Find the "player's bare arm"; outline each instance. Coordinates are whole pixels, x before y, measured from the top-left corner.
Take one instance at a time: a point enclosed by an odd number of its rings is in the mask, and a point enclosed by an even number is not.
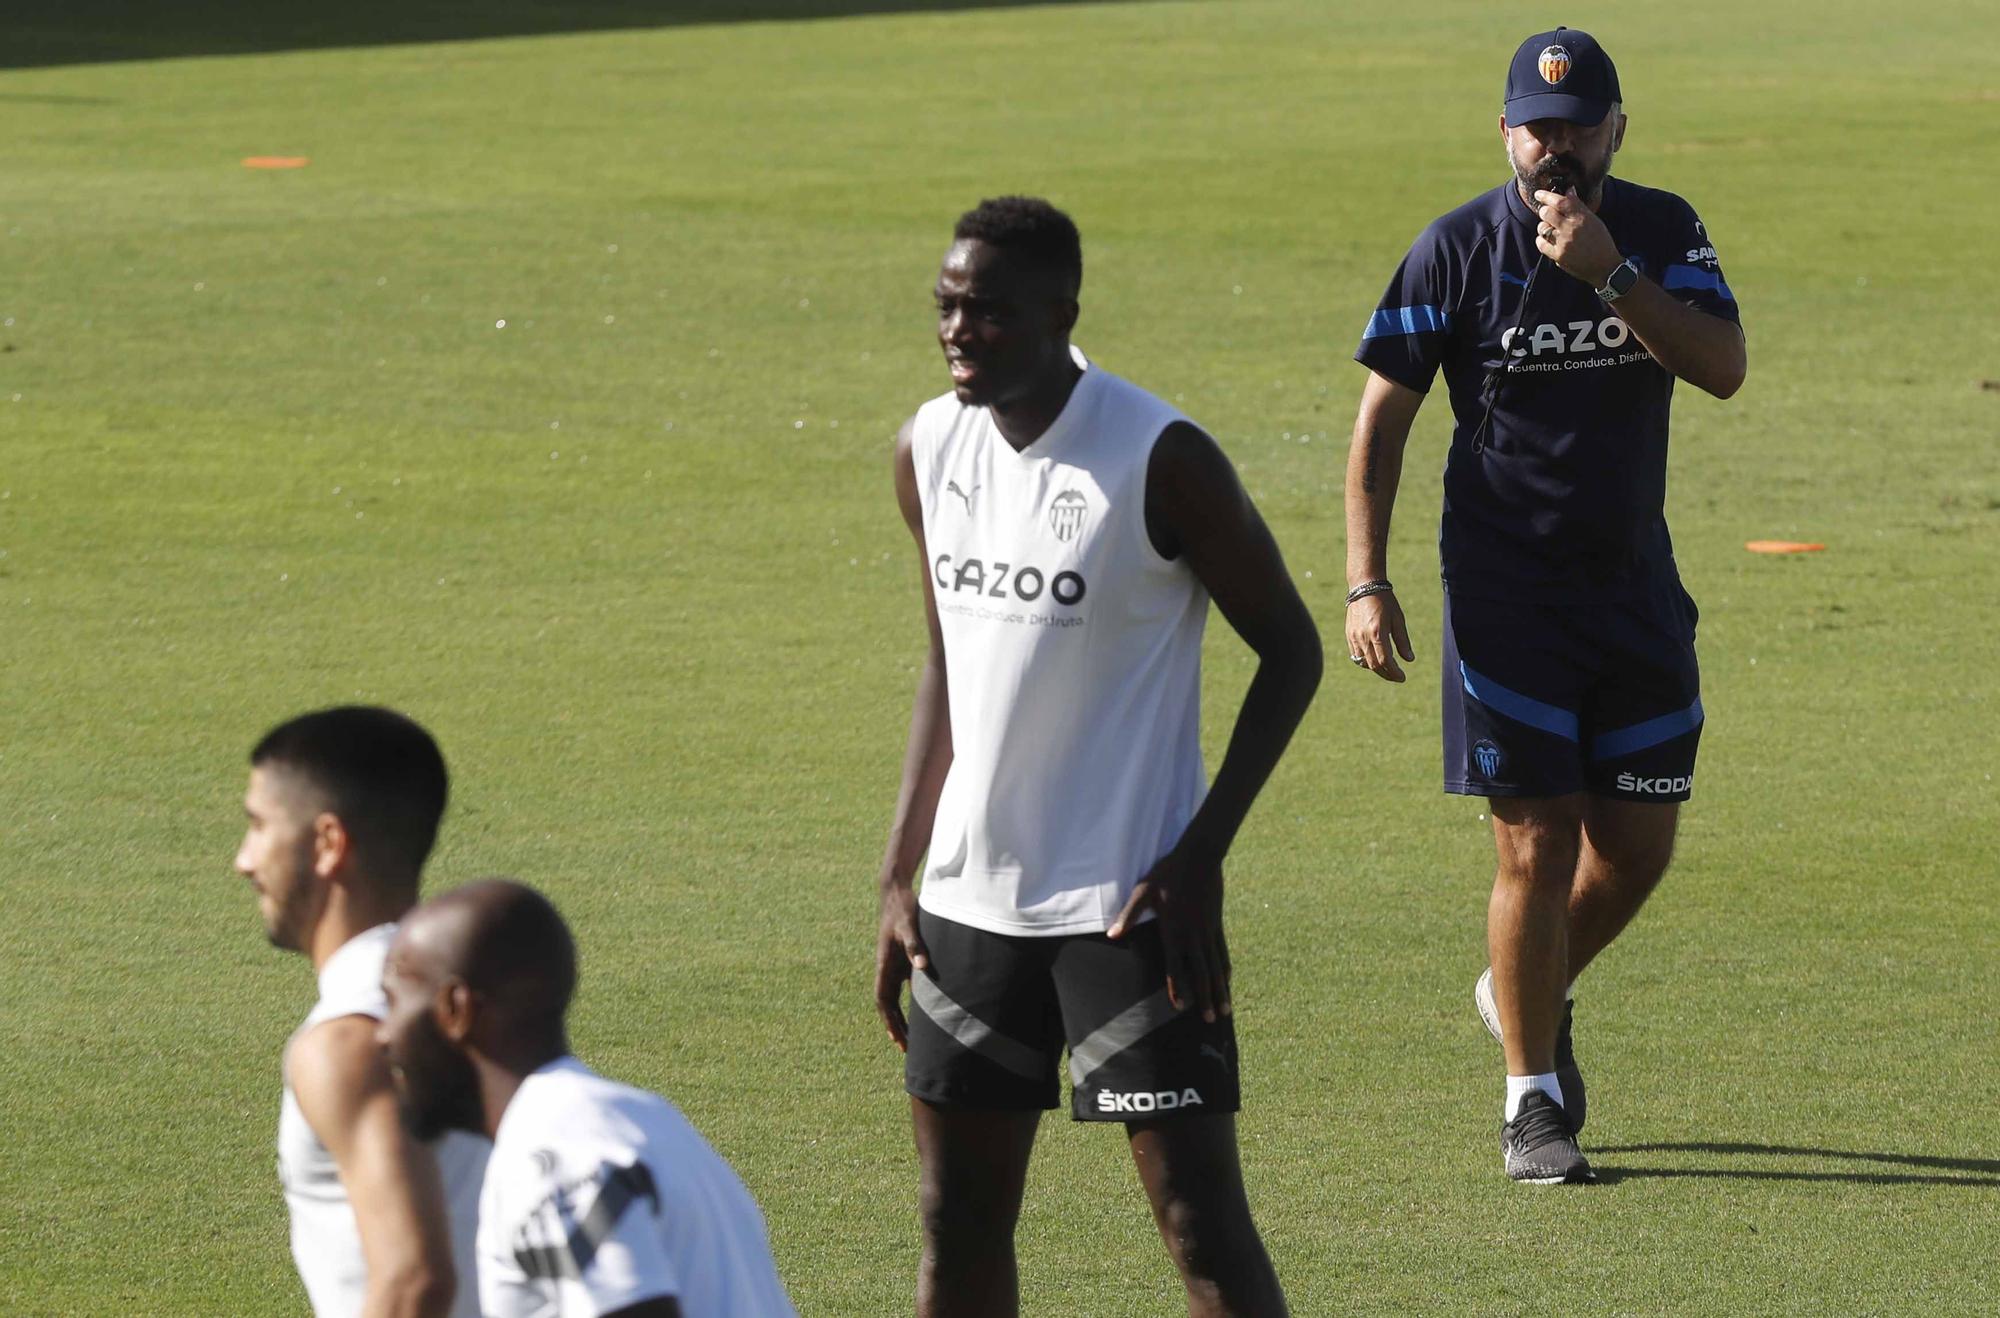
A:
[[[1348,459],[1345,495],[1348,588],[1388,579],[1386,548],[1408,435],[1425,395],[1372,370],[1365,384]],[[1392,683],[1406,680],[1395,656],[1411,662],[1415,657],[1403,612],[1393,590],[1363,596],[1346,607],[1345,630],[1350,660]]]
[[[303,1035],[291,1048],[287,1061],[293,1090],[305,1119],[334,1158],[357,1225],[369,1280],[362,1313],[368,1318],[430,1318],[450,1313],[456,1285],[443,1187],[432,1154],[409,1133],[399,1111],[388,1069],[375,1037],[377,1022],[366,1017],[348,1016],[324,1022]]]
[[[1686,305],[1642,273],[1631,290],[1618,299],[1615,310],[1657,362],[1678,377],[1719,398],[1728,399],[1742,386],[1747,370],[1747,349],[1740,326]],[[1541,220],[1536,239],[1537,248],[1567,274],[1599,289],[1624,260],[1603,220],[1572,191],[1565,195],[1538,189],[1533,195]]]
[[[901,1003],[902,987],[914,970],[926,966],[926,954],[918,928],[914,878],[929,841],[941,791],[953,757],[945,657],[922,522],[921,506],[912,454],[913,424],[906,423],[897,437],[894,464],[897,500],[918,549],[929,647],[916,691],[902,774],[888,845],[880,873],[880,901],[875,984],[876,1006],[890,1036],[900,1049],[907,1049],[907,1023]]]
[[[1222,859],[1313,698],[1323,669],[1317,629],[1284,565],[1279,548],[1219,446],[1191,422],[1175,422],[1156,441],[1147,472],[1146,521],[1155,546],[1164,556],[1183,560],[1235,631],[1259,657],[1258,669],[1244,698],[1224,756],[1202,804],[1175,847],[1139,882],[1108,934],[1119,938],[1143,909],[1156,911],[1167,956],[1169,997],[1177,1009],[1195,1008],[1207,1019],[1230,1012],[1229,963],[1222,923]]]

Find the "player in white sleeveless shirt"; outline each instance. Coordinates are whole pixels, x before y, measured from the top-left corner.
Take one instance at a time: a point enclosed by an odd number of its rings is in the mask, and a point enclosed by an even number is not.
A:
[[[1200,660],[1208,594],[1185,563],[1161,557],[1147,537],[1145,486],[1154,439],[1181,417],[1170,406],[1072,353],[1079,376],[1063,410],[1023,453],[1006,441],[987,407],[968,407],[951,393],[924,405],[911,424],[910,458],[921,503],[930,582],[948,661],[953,758],[939,805],[920,897],[923,910],[973,927],[1009,934],[1101,933],[1112,924],[1140,876],[1175,845],[1206,790],[1199,741]]]
[[[569,1053],[564,1019],[576,982],[575,948],[565,923],[545,898],[516,882],[484,879],[425,903],[406,920],[391,951],[385,982],[392,1010],[379,1035],[407,1104],[423,1123],[486,1131],[495,1139],[480,1211],[479,1262],[482,1309],[490,1318],[786,1318],[794,1313],[773,1264],[760,1211],[737,1176],[665,1098],[600,1077]]]
[[[400,916],[416,902],[419,874],[434,840],[448,789],[444,762],[429,734],[403,716],[381,709],[341,708],[305,715],[272,729],[252,752],[246,835],[235,864],[257,892],[267,934],[274,945],[308,954],[318,974],[319,1000],[285,1047],[278,1143],[279,1171],[290,1215],[292,1251],[314,1313],[322,1317],[387,1314],[478,1315],[473,1256],[477,1203],[489,1143],[481,1137],[454,1132],[437,1138],[407,1129],[374,1035],[387,1006],[382,987],[383,965]]]
[[[1057,1062],[1067,1044],[1074,1119],[1121,1122],[1193,1313],[1283,1313],[1284,1299],[1249,1212],[1236,1152],[1238,1082],[1222,910],[1222,858],[1310,701],[1322,668],[1317,633],[1268,531],[1215,442],[1168,404],[1093,365],[1070,345],[1082,260],[1074,224],[1044,200],[991,199],[960,219],[937,282],[938,331],[955,388],[921,408],[898,436],[897,497],[920,550],[930,650],[917,695],[895,819],[881,874],[877,1008],[905,1058],[925,1199],[919,1314],[1013,1314],[1018,1302],[1012,1238],[1039,1113],[1058,1102]],[[1200,652],[1210,598],[1261,660],[1212,788],[1205,785],[1199,740]]]

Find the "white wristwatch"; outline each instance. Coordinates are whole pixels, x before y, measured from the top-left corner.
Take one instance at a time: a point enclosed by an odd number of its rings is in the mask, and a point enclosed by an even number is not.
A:
[[[1604,286],[1596,289],[1596,295],[1606,302],[1611,303],[1629,293],[1639,279],[1640,271],[1626,258],[1607,277]]]

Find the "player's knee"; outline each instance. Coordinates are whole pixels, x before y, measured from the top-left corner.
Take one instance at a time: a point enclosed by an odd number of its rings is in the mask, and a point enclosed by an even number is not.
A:
[[[926,1241],[934,1241],[951,1236],[957,1219],[955,1208],[940,1178],[926,1174],[922,1181],[919,1197],[919,1219]]]
[[[1584,824],[1581,802],[1574,798],[1526,800],[1493,799],[1494,834],[1501,881],[1567,890],[1573,879],[1582,847]]]
[[[919,1218],[926,1243],[932,1254],[942,1261],[963,1261],[1005,1251],[1011,1241],[1015,1220],[1006,1196],[986,1187],[953,1187],[945,1177],[925,1175],[919,1194]]]
[[[1161,1233],[1182,1272],[1191,1276],[1205,1276],[1213,1266],[1213,1246],[1205,1229],[1209,1225],[1201,1208],[1186,1198],[1175,1196],[1161,1206],[1157,1215]]]
[[[1180,1271],[1190,1285],[1226,1281],[1246,1260],[1261,1252],[1262,1247],[1245,1205],[1209,1203],[1194,1195],[1175,1194],[1159,1208],[1158,1217],[1161,1231]]]
[[[1515,885],[1567,890],[1574,877],[1580,850],[1578,836],[1558,829],[1511,829],[1500,839],[1497,847],[1500,881]]]
[[[1669,866],[1675,851],[1676,831],[1670,827],[1651,828],[1618,830],[1599,828],[1589,829],[1591,845],[1601,867],[1607,869],[1624,885],[1648,889],[1660,879]]]
[[[1675,848],[1675,838],[1670,834],[1651,841],[1636,851],[1626,866],[1638,881],[1649,887],[1661,878],[1671,863]]]

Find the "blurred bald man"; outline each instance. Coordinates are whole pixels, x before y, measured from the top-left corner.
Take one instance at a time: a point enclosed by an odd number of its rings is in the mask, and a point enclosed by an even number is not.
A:
[[[658,1095],[599,1077],[569,1052],[564,1019],[576,985],[576,953],[569,929],[546,898],[519,883],[495,879],[469,884],[421,905],[404,920],[388,955],[383,984],[390,1008],[377,1034],[413,1128],[478,1130],[495,1141],[480,1202],[478,1243],[480,1308],[490,1318],[593,1314],[623,1318],[772,1318],[795,1313],[775,1270],[761,1213],[742,1182],[672,1105]]]

